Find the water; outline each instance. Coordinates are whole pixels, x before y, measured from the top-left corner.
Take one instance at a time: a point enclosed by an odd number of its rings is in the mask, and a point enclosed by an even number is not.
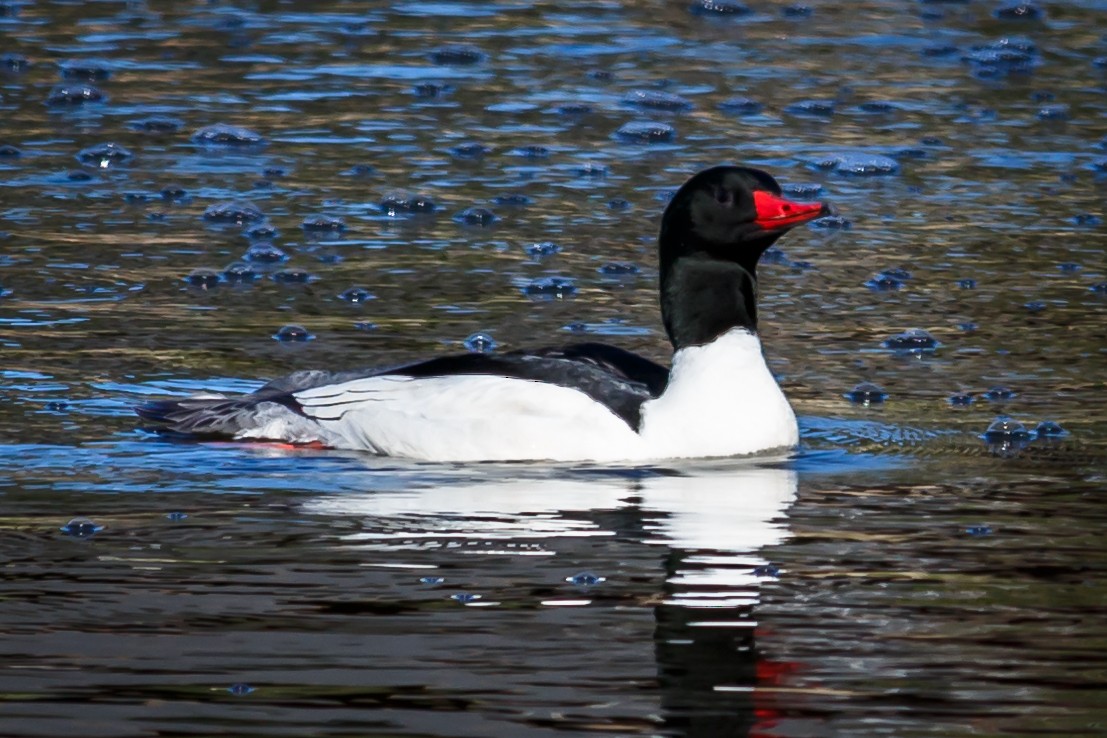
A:
[[[684,3],[0,3],[0,735],[537,735],[805,736],[1101,735],[1107,732],[1107,558],[1102,545],[1107,427],[1103,209],[1105,5],[1089,0],[1014,13],[992,4],[869,2],[803,7],[753,3],[749,13],[718,14]],[[666,360],[656,305],[654,235],[666,199],[695,169],[737,161],[770,169],[795,197],[831,200],[841,216],[787,236],[762,268],[762,329],[770,363],[800,414],[805,446],[794,459],[629,467],[419,464],[333,452],[170,442],[141,433],[129,407],[144,398],[211,390],[239,393],[295,368],[385,365],[465,348],[467,340],[498,350],[597,338]],[[891,351],[881,343],[916,327],[934,338],[934,351]],[[846,396],[863,381],[880,385],[885,401],[853,404]],[[986,435],[998,415],[1029,437]],[[1068,435],[1037,432],[1043,421],[1058,422]]]

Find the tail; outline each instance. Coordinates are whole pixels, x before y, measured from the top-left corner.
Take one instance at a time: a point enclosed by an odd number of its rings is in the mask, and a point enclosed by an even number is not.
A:
[[[256,430],[265,424],[266,417],[275,413],[288,413],[288,408],[271,400],[261,401],[250,397],[234,399],[208,396],[174,400],[159,400],[147,402],[133,408],[137,415],[152,424],[151,430],[165,435],[182,436],[200,439],[232,439]]]

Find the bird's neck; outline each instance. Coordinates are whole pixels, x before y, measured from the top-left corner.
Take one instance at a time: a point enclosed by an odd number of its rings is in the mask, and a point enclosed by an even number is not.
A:
[[[741,328],[755,334],[757,329],[757,262],[763,252],[776,241],[776,237],[766,237],[759,242],[723,247],[686,240],[676,242],[662,234],[660,245],[660,283],[661,311],[665,327],[674,350],[707,344],[734,328]]]

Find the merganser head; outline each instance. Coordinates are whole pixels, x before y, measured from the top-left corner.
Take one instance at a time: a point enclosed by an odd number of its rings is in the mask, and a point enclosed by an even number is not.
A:
[[[818,202],[796,202],[784,198],[777,180],[762,170],[738,166],[717,166],[695,174],[677,191],[663,214],[659,238],[662,314],[673,346],[705,344],[735,325],[756,331],[756,265],[762,254],[787,231],[831,212],[827,204]]]

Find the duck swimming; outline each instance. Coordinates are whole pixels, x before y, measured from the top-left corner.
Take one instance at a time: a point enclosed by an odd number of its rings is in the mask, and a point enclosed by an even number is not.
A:
[[[830,212],[826,204],[788,201],[774,178],[761,170],[740,166],[717,166],[695,174],[676,192],[663,214],[658,241],[661,317],[673,349],[671,369],[618,347],[591,342],[530,351],[442,356],[394,368],[359,371],[301,371],[272,381],[250,394],[234,397],[210,396],[148,402],[135,408],[138,415],[160,430],[202,439],[244,439],[318,445],[428,461],[633,461],[744,455],[791,448],[799,442],[795,415],[764,361],[757,329],[757,264],[762,254],[787,231]]]

